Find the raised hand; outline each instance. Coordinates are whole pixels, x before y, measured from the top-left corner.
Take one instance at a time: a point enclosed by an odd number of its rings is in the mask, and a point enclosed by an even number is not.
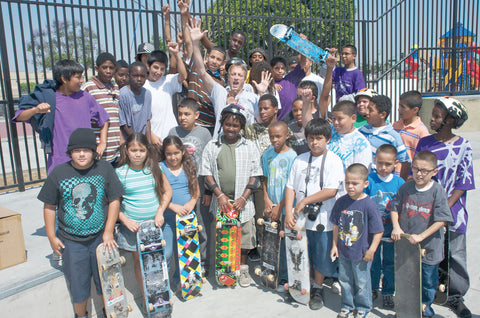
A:
[[[170,14],[170,7],[168,3],[163,6],[162,7],[162,12],[165,17],[168,17]]]
[[[201,31],[201,20],[200,18],[196,19],[197,18],[191,18],[190,21],[189,25],[191,40],[192,38],[192,42],[199,42],[202,38],[208,31],[208,30]]]
[[[273,80],[271,73],[268,71],[262,71],[262,79],[260,83],[255,82],[257,81],[252,80],[252,84],[256,87],[258,93],[261,95],[265,94],[267,91],[271,81]]]
[[[182,14],[187,13],[189,9],[190,1],[191,0],[177,0],[177,6],[179,7],[181,15]]]
[[[174,55],[179,53],[180,51],[178,43],[174,42],[169,42],[167,45],[169,52]]]
[[[336,63],[339,61],[339,57],[336,56],[336,54],[338,50],[336,48],[333,48],[329,49],[329,55],[326,59],[327,68],[328,67],[335,67]]]

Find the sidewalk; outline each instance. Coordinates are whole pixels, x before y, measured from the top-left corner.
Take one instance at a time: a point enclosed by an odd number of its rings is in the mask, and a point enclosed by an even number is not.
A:
[[[0,205],[22,214],[22,222],[27,252],[27,262],[6,269],[0,270],[0,300],[1,316],[11,318],[31,316],[46,317],[73,317],[73,311],[62,272],[52,267],[50,260],[51,250],[45,232],[41,202],[35,198],[41,188],[33,188],[22,193],[17,192],[0,195]],[[208,282],[202,286],[201,295],[187,302],[175,298],[173,317],[193,316],[198,317],[218,317],[222,316],[239,317],[270,317],[274,316],[285,317],[299,316],[306,317],[335,317],[340,308],[340,297],[330,292],[327,287],[325,294],[326,306],[318,311],[311,311],[307,306],[284,303],[281,294],[264,289],[252,271],[255,264],[250,264],[252,278],[256,281],[250,288],[218,288],[214,280],[212,270]],[[480,215],[477,211],[480,204],[480,133],[464,133],[463,136],[471,141],[474,152],[474,167],[477,189],[469,192],[467,203],[470,214],[468,237],[468,258],[471,286],[465,300],[475,317],[480,317],[480,272],[476,270],[480,260],[480,236],[474,234],[480,230]],[[141,301],[141,295],[133,274],[133,261],[130,254],[126,254],[127,262],[123,269],[127,288],[127,297],[135,309],[128,317],[142,317],[139,308]],[[371,317],[394,317],[394,312],[381,309],[381,297],[378,298],[372,313]],[[89,305],[89,311],[95,318],[97,311],[101,312],[102,303],[99,297],[95,296]],[[434,306],[436,317],[456,317],[447,307]]]

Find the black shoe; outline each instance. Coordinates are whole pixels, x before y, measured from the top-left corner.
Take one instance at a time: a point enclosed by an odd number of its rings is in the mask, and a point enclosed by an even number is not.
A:
[[[309,308],[312,310],[318,310],[322,308],[324,306],[323,289],[313,287],[311,291],[311,298],[309,304]]]
[[[388,309],[393,309],[394,307],[394,302],[392,294],[387,296],[383,296],[383,308]]]
[[[253,262],[261,261],[260,260],[261,258],[259,253],[257,249],[258,248],[255,248],[251,250],[248,255],[248,259]]]
[[[471,312],[466,306],[462,300],[463,299],[458,298],[448,303],[448,305],[450,308],[458,317],[463,318],[471,318],[472,316]]]

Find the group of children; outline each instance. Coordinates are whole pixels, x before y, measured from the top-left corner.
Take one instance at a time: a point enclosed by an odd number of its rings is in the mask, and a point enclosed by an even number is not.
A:
[[[282,219],[285,227],[293,228],[299,214],[313,209],[319,212],[308,217],[307,233],[313,278],[310,308],[318,311],[324,304],[324,281],[327,276],[338,280],[341,288],[342,306],[338,317],[367,317],[381,287],[384,308],[394,308],[394,275],[393,242],[408,232],[411,243],[420,243],[426,251],[422,266],[424,317],[433,317],[432,301],[438,282],[438,265],[444,257],[450,257],[450,276],[449,305],[460,318],[472,316],[462,299],[469,287],[466,265],[466,191],[474,188],[471,148],[469,142],[451,132],[468,119],[465,107],[457,100],[447,97],[436,99],[430,126],[436,133],[431,136],[418,115],[423,100],[419,92],[412,91],[401,94],[399,104],[400,120],[392,125],[388,121],[392,106],[389,98],[365,87],[354,64],[356,49],[352,46],[344,47],[341,55],[346,68],[336,68],[335,49],[327,61],[327,74],[321,91],[313,81],[296,81],[307,73],[304,58],[292,71],[295,76],[277,77],[275,72],[285,73],[284,59],[275,60],[274,79],[267,70],[252,85],[246,84],[247,65],[237,57],[226,64],[228,88],[224,88],[218,72],[225,56],[223,49],[211,45],[204,64],[198,44],[204,41],[199,22],[190,21],[189,38],[192,42],[191,63],[182,60],[178,43],[169,43],[168,48],[179,74],[166,74],[168,59],[166,54],[143,45],[140,59],[130,65],[116,61],[111,54],[101,53],[96,60],[96,76],[82,85],[82,67],[74,61],[59,61],[53,69],[53,80],[37,86],[34,93],[22,99],[14,120],[30,122],[38,132],[48,155],[48,178],[38,197],[43,202],[47,234],[54,253],[63,257],[63,266],[77,317],[85,317],[91,276],[101,294],[98,273],[93,265],[95,249],[102,240],[108,249],[120,248],[134,253],[136,281],[142,286],[136,235],[141,221],[152,219],[165,235],[167,262],[176,267],[170,260],[174,249],[175,215],[185,215],[195,210],[201,222],[211,229],[216,209],[225,209],[231,199],[236,210],[241,211],[242,249],[239,285],[246,287],[251,283],[247,261],[257,247],[255,219],[265,214],[274,220]],[[207,244],[214,244],[211,230],[201,234],[201,256],[205,270],[214,263],[207,254]],[[282,242],[279,283],[287,282],[285,246]],[[188,96],[180,101],[174,112],[173,95],[182,91],[182,82],[188,86]],[[329,92],[335,83],[338,101],[328,115]],[[444,227],[448,228],[451,255],[443,255]],[[273,81],[277,91],[270,95],[269,86]],[[172,286],[179,285],[177,269]],[[297,97],[285,96],[293,88]],[[278,104],[290,97],[291,105]]]

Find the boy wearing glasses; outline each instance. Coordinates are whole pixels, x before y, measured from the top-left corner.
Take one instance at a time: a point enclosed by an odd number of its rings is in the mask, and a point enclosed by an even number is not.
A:
[[[354,102],[354,96],[357,91],[366,87],[365,82],[363,75],[359,69],[355,66],[355,61],[357,54],[357,50],[355,46],[351,45],[348,45],[343,48],[341,53],[341,57],[344,67],[338,67],[334,69],[333,76],[333,81],[335,84],[336,97],[337,101],[344,100],[349,100]]]
[[[435,313],[431,306],[433,302],[438,284],[438,267],[444,256],[444,226],[453,220],[448,204],[445,191],[441,185],[431,178],[437,174],[437,157],[431,151],[421,151],[415,155],[412,165],[413,181],[406,182],[399,189],[397,195],[392,204],[391,218],[393,227],[391,238],[395,241],[400,240],[402,233],[410,234],[409,241],[413,244],[420,243],[426,254],[422,259],[422,303],[427,306],[422,317],[433,317]]]

